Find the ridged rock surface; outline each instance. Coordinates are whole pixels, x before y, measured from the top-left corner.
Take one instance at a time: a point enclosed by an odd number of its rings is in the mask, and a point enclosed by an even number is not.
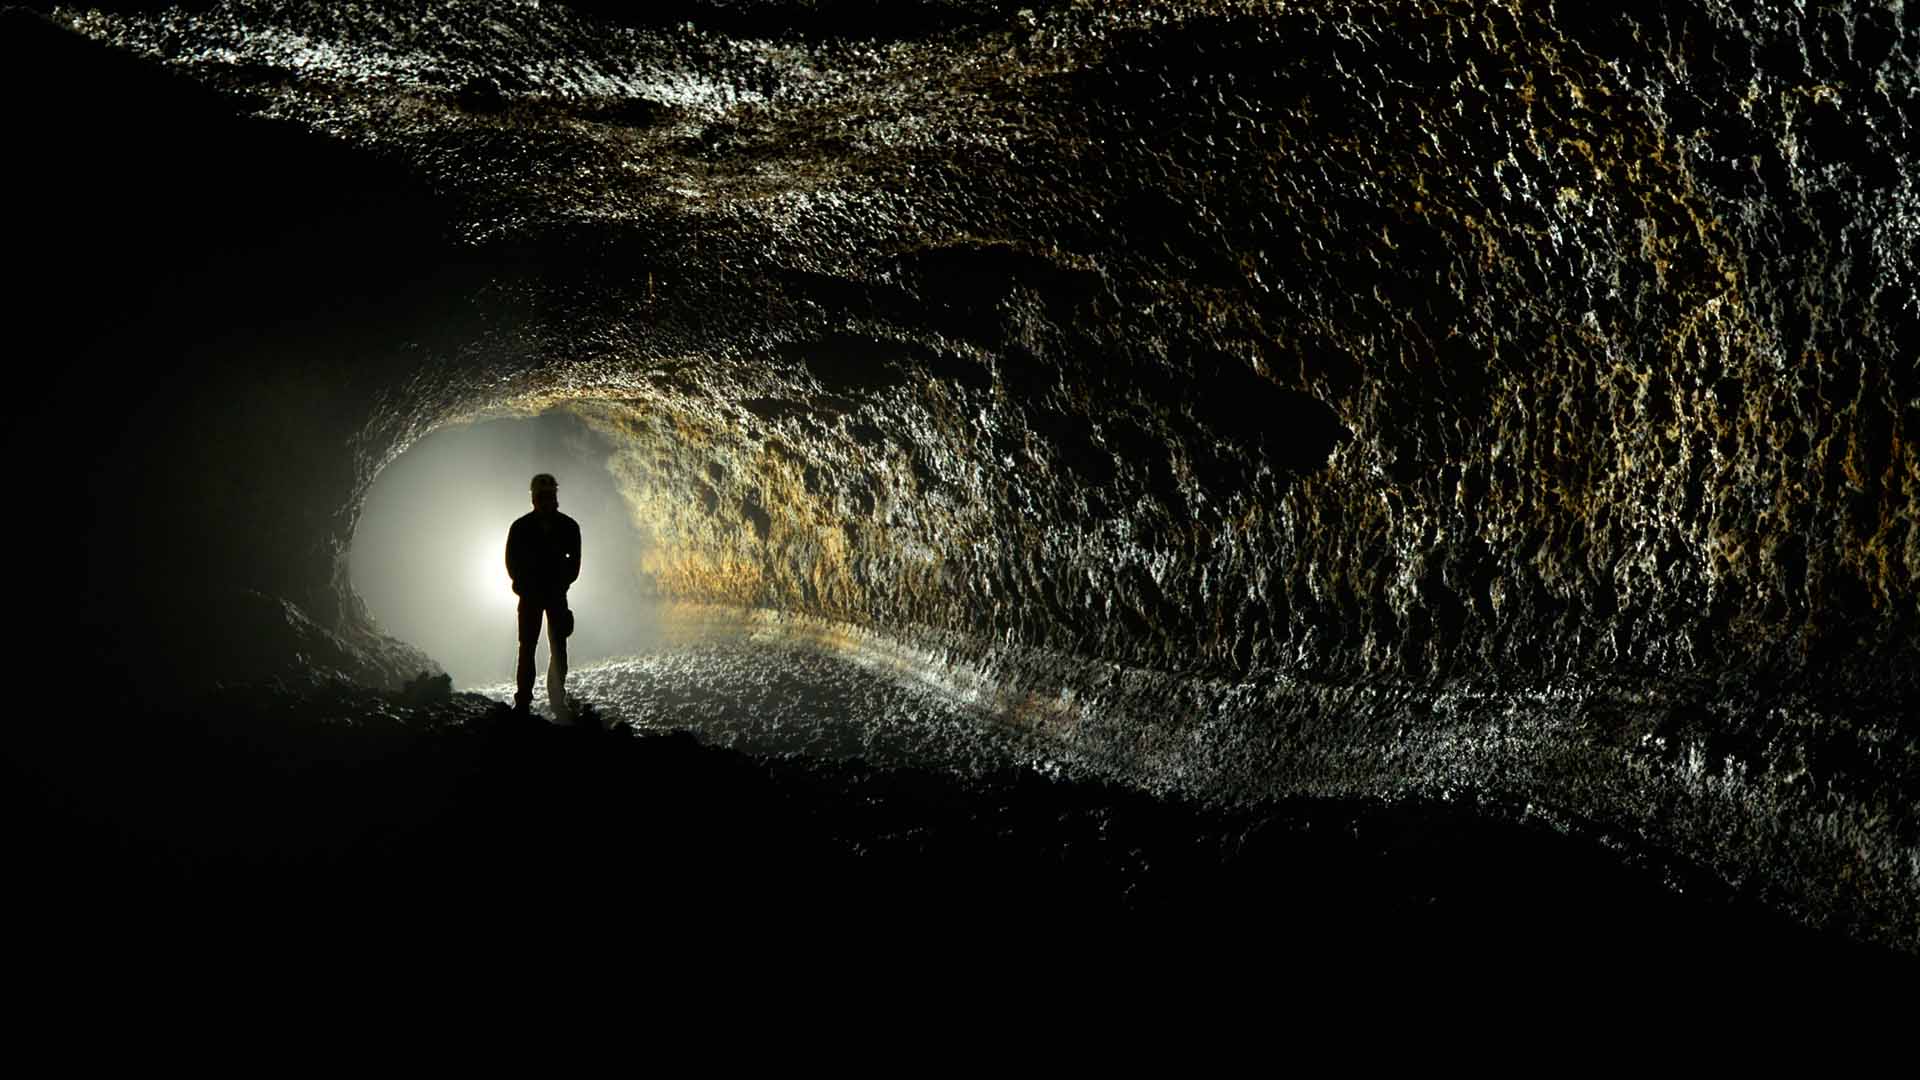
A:
[[[213,135],[137,135],[223,173],[255,141],[346,186],[341,207],[260,203],[262,217],[337,222],[307,237],[344,302],[258,327],[252,353],[194,340],[182,395],[219,404],[246,387],[245,430],[192,431],[202,449],[233,440],[219,473],[141,460],[116,467],[182,480],[188,501],[275,478],[223,568],[322,625],[372,679],[406,670],[405,650],[374,635],[341,569],[360,500],[380,468],[436,425],[565,405],[621,447],[610,464],[648,546],[642,569],[658,598],[893,661],[1055,736],[1098,767],[1145,785],[1231,798],[1305,794],[1462,798],[1696,862],[1802,919],[1906,950],[1920,949],[1920,725],[1916,724],[1920,477],[1915,142],[1920,113],[1920,8],[1890,4],[1255,3],[685,3],[635,26],[619,10],[496,2],[131,6],[10,21],[99,82],[158,88]],[[288,458],[256,456],[274,438],[303,447]],[[303,317],[351,347],[317,347]]]

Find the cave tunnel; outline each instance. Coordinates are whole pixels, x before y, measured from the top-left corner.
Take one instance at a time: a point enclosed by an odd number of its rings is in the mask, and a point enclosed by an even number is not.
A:
[[[643,532],[622,498],[610,467],[614,447],[568,410],[558,409],[530,417],[451,425],[420,440],[383,469],[367,492],[348,552],[349,582],[377,626],[428,653],[461,688],[503,686],[512,682],[517,598],[504,564],[504,525],[530,510],[529,479],[538,472],[557,476],[561,507],[593,542],[570,597],[577,630],[569,639],[569,656],[574,665],[650,652],[656,642],[657,613],[639,569],[647,555]]]
[[[1326,949],[1585,956],[1799,958],[1910,970],[1920,947],[1916,401],[1920,7],[1724,5],[1296,4],[1002,2],[569,4],[225,2],[0,12],[16,128],[7,190],[15,255],[10,559],[32,641],[11,790],[38,827],[17,857],[54,880],[360,900],[491,887],[501,863],[613,887],[608,844],[709,874],[699,904],[728,906],[782,881],[843,920],[855,895],[902,910],[989,913],[1063,904],[1121,926],[1194,927],[1274,949],[1299,948],[1302,918],[1339,923]],[[513,600],[488,573],[532,471],[556,471],[587,529],[577,731],[505,718]],[[696,840],[648,833],[636,811],[702,822]]]

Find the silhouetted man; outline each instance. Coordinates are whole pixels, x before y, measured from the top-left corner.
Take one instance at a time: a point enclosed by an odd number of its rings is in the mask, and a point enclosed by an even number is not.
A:
[[[577,521],[558,511],[558,482],[552,474],[540,473],[531,478],[530,488],[533,511],[517,519],[511,526],[505,550],[506,567],[515,593],[519,596],[516,712],[529,711],[534,679],[534,659],[543,617],[547,624],[549,651],[547,690],[555,724],[571,724],[571,716],[565,699],[566,639],[574,627],[565,592],[580,574],[581,536]]]

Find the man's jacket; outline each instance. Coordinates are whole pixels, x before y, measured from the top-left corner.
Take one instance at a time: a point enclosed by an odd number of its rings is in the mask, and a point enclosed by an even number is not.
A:
[[[561,512],[535,510],[516,520],[510,528],[505,555],[506,566],[515,593],[524,596],[551,597],[561,595],[577,578],[580,570],[581,536],[577,521]]]

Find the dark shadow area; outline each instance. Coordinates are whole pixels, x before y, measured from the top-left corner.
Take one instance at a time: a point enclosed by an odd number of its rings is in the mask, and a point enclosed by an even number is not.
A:
[[[24,916],[37,926],[243,938],[256,925],[314,926],[364,942],[419,933],[472,933],[476,949],[553,922],[571,936],[619,926],[657,928],[659,956],[736,948],[768,935],[824,941],[842,957],[920,952],[940,963],[964,940],[1017,950],[1023,943],[1119,940],[1150,969],[1161,946],[1178,941],[1182,963],[1224,972],[1252,961],[1374,966],[1397,971],[1440,962],[1459,979],[1523,977],[1540,990],[1681,975],[1796,988],[1809,973],[1848,978],[1912,976],[1914,961],[1799,928],[1687,871],[1669,869],[1685,892],[1663,889],[1645,867],[1545,828],[1501,823],[1461,805],[1294,800],[1247,812],[1205,809],[1110,786],[1008,769],[969,778],[947,772],[722,750],[685,735],[645,736],[601,728],[589,703],[580,728],[554,728],[485,699],[423,684],[410,692],[288,685],[223,691],[162,715],[97,717],[92,725],[40,723],[21,730],[24,769],[7,778],[8,818],[22,824],[8,870],[34,885]]]
[[[405,343],[472,330],[467,297],[486,272],[448,253],[448,203],[396,165],[360,155],[284,124],[236,115],[233,105],[187,80],[82,40],[16,8],[0,12],[0,93],[7,105],[9,166],[0,193],[10,223],[9,357],[35,386],[10,407],[4,445],[8,460],[37,477],[44,508],[38,528],[9,531],[7,556],[30,607],[57,614],[50,666],[161,698],[217,678],[264,677],[289,659],[268,649],[304,619],[332,629],[342,595],[330,575],[355,464],[339,439],[371,416],[378,383],[420,359]]]

